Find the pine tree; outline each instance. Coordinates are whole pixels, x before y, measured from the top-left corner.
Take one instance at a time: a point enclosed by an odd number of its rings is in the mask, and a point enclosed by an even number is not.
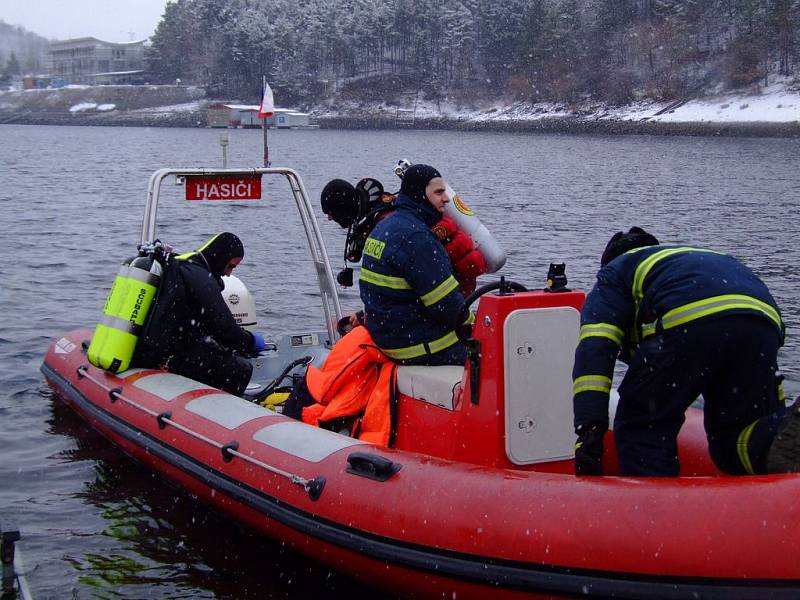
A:
[[[17,58],[16,53],[12,52],[9,57],[3,70],[3,75],[9,78],[21,75],[21,69],[20,64]]]

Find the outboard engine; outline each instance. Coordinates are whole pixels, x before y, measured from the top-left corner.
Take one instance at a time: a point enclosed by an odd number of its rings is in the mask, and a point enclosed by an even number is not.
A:
[[[235,276],[231,275],[222,277],[224,288],[222,292],[223,297],[237,324],[250,331],[254,330],[257,324],[257,320],[254,300],[251,294],[243,282]]]

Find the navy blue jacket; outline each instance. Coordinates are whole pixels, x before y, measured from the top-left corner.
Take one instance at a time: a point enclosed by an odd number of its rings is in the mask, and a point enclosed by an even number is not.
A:
[[[748,268],[733,257],[706,249],[669,246],[649,246],[632,250],[614,259],[598,272],[596,284],[588,296],[581,314],[581,328],[573,372],[573,391],[576,429],[583,425],[594,423],[607,424],[609,395],[615,362],[618,356],[625,360],[639,344],[652,336],[677,327],[688,327],[694,320],[716,318],[737,313],[753,314],[771,321],[783,337],[783,326],[779,310],[766,285]]]
[[[441,214],[427,202],[420,203],[401,193],[394,202],[395,210],[377,224],[365,244],[360,279],[360,294],[365,308],[366,326],[377,345],[391,358],[398,360],[409,359],[443,350],[456,342],[452,321],[464,303],[448,257],[441,243],[429,228],[441,218]]]

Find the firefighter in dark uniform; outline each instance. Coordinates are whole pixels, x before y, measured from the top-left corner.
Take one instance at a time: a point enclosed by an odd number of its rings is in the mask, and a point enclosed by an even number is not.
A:
[[[169,261],[143,335],[138,344],[134,361],[136,366],[165,369],[236,395],[243,394],[252,373],[252,364],[241,354],[258,353],[266,347],[262,334],[249,332],[237,324],[221,294],[224,285],[221,276],[230,274],[244,257],[244,248],[238,237],[231,233],[225,232],[214,236],[197,251],[173,257]]]
[[[430,228],[441,219],[445,205],[449,200],[446,194],[444,181],[437,170],[428,165],[418,164],[409,168],[403,178],[400,192],[394,203],[394,211],[376,224],[364,246],[360,279],[360,294],[364,305],[366,326],[376,344],[391,359],[402,364],[440,365],[445,364],[465,364],[466,348],[458,339],[453,329],[453,322],[464,303],[447,252]]]
[[[371,178],[364,178],[354,187],[349,182],[339,179],[331,180],[323,189],[321,196],[321,206],[324,213],[348,232],[345,250],[345,262],[358,262],[361,258],[365,241],[377,223],[393,211],[395,195],[384,192],[381,182]],[[477,277],[485,273],[487,269],[484,257],[476,247],[471,237],[459,227],[457,223],[447,215],[441,214],[440,219],[433,224],[431,229],[442,244],[451,262],[454,277],[458,281],[461,293],[465,298],[475,291]],[[352,285],[352,272],[343,281],[340,274],[339,283],[345,286]]]
[[[640,476],[678,476],[677,438],[687,408],[702,394],[704,401],[704,421],[711,458],[719,469],[732,475],[798,470],[800,453],[794,452],[800,438],[800,416],[794,406],[787,414],[776,357],[783,340],[784,327],[777,305],[762,280],[732,256],[701,248],[659,245],[658,239],[636,226],[627,233],[615,233],[605,249],[595,285],[584,305],[573,374],[574,422],[577,435],[575,466],[577,475],[602,475],[603,435],[608,427],[608,408],[614,365],[618,356],[630,366],[619,387],[619,402],[614,422],[614,436],[621,474]]]

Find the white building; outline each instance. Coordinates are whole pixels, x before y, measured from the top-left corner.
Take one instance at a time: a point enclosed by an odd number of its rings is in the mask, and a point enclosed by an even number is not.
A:
[[[207,106],[207,121],[209,127],[246,128],[257,128],[262,126],[262,121],[258,117],[259,105],[244,105],[221,103],[214,103]],[[307,127],[311,126],[309,114],[290,109],[275,108],[273,116],[267,118],[267,126],[271,128],[288,128]]]
[[[143,83],[145,66],[144,53],[145,40],[119,43],[107,42],[91,37],[86,37],[50,42],[48,53],[48,74],[72,84],[112,84]]]

